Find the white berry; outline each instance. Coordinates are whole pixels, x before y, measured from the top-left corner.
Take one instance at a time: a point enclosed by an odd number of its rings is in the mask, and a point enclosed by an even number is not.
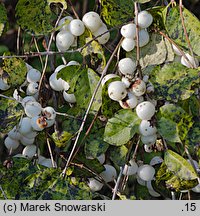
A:
[[[121,44],[122,48],[127,52],[128,52],[132,51],[135,47],[135,43],[134,39],[128,38],[124,38]]]
[[[68,102],[69,103],[76,103],[76,98],[74,94],[72,93],[70,94],[65,91],[63,91],[63,94],[64,100]]]
[[[102,24],[101,18],[100,18],[99,14],[98,14],[95,12],[91,11],[87,13],[83,16],[82,20],[86,27],[92,32],[98,31],[97,30]]]
[[[119,81],[113,81],[115,82],[111,82],[108,87],[108,94],[111,99],[117,101],[119,101],[125,98],[127,94],[127,91],[125,86],[123,82]]]
[[[172,47],[175,54],[179,56],[182,56],[182,54],[178,48],[177,49],[177,45],[176,47],[173,43],[172,46]]]
[[[25,146],[30,145],[32,145],[34,143],[35,139],[36,138],[31,138],[31,139],[24,136],[21,136],[20,142]]]
[[[147,181],[151,181],[153,178],[155,173],[155,169],[151,166],[147,164],[143,165],[142,164],[139,168],[138,167],[137,174],[142,180]]]
[[[153,152],[153,148],[154,144],[152,144],[148,145],[144,144],[144,148],[145,152],[149,153]]]
[[[141,11],[140,13],[139,11],[138,18],[138,24],[140,28],[147,28],[151,25],[153,21],[153,17],[152,16],[149,12],[145,11]],[[136,19],[135,22],[136,24]]]
[[[81,20],[77,19],[73,19],[70,23],[69,25],[69,29],[71,33],[75,36],[79,36],[83,34],[85,30],[85,28],[84,24]]]
[[[98,160],[102,165],[105,161],[105,154],[101,154],[101,155],[97,157]]]
[[[97,40],[100,44],[104,44],[107,43],[110,37],[110,32],[107,32],[108,30],[106,25],[105,24],[101,24],[103,25],[101,26],[94,32],[93,33],[93,34],[96,38],[97,36],[101,35],[103,36],[98,37]]]
[[[32,130],[31,123],[31,119],[29,117],[26,117],[22,118],[22,119],[19,124],[19,132],[23,135],[25,135],[31,132]]]
[[[68,50],[73,43],[75,39],[73,35],[69,32],[62,30],[64,31],[60,31],[56,36],[56,45],[59,51],[60,50],[62,52],[64,52]]]
[[[191,56],[190,54],[186,53],[185,54],[188,60],[186,60],[186,59],[183,55],[181,58],[181,64],[189,68],[191,68],[193,66],[195,68],[197,68],[199,66],[199,62],[197,58],[196,60],[196,58]],[[189,63],[188,61],[189,59]]]
[[[43,160],[39,160],[38,164],[42,165],[46,167],[51,168],[53,167],[52,160],[49,158],[43,158]],[[55,166],[55,161],[53,161],[53,162]]]
[[[146,85],[144,81],[140,79],[137,79],[131,86],[131,90],[135,96],[136,96],[138,97],[143,95],[146,91]]]
[[[29,83],[26,90],[26,94],[29,95],[33,95],[37,93],[38,91],[38,83],[34,82],[30,82],[32,83]]]
[[[118,64],[119,71],[124,75],[133,76],[134,72],[136,69],[136,63],[130,58],[124,58],[120,60]]]
[[[150,122],[147,120],[142,120],[139,126],[139,131],[141,135],[146,136],[150,136],[156,133],[157,131],[156,127],[150,125]]]
[[[150,120],[151,118],[155,113],[155,107],[153,103],[152,105],[152,103],[148,101],[144,101],[137,105],[136,110],[136,112],[139,118],[143,120]]]
[[[32,128],[36,131],[42,131],[46,126],[47,128],[47,123],[45,118],[44,117],[34,116],[35,117],[31,118],[31,124]]]
[[[154,190],[152,186],[151,181],[147,181],[147,187],[150,195],[154,197],[160,197],[161,195]]]
[[[101,173],[100,174],[102,178],[103,178],[105,182],[110,182],[114,180],[117,176],[117,174],[116,170],[113,166],[106,164],[104,166],[105,169],[106,170]]]
[[[10,87],[0,76],[0,90],[4,90],[2,91],[9,89]]]
[[[73,19],[71,16],[67,16],[61,19],[60,20],[58,24],[58,27],[62,27],[60,29],[61,32],[63,30],[68,31],[69,30],[68,26],[69,28],[70,21],[74,20]]]
[[[148,44],[150,40],[149,34],[145,29],[141,29],[139,32],[139,47],[142,47]]]
[[[153,166],[157,164],[164,162],[163,161],[162,157],[158,156],[156,156],[152,158],[150,162],[150,165]]]
[[[48,119],[55,119],[56,115],[56,112],[53,107],[48,106],[48,107],[43,108],[42,111],[43,116],[44,116]]]
[[[91,191],[95,192],[96,191],[100,191],[102,189],[103,185],[101,182],[93,178],[90,178],[88,179],[89,181],[88,185],[91,190]]]
[[[41,103],[35,102],[29,101],[31,102],[27,102],[24,108],[24,110],[26,114],[28,117],[32,117],[36,116],[40,114],[42,110],[42,108],[40,104]]]
[[[12,130],[8,132],[8,135],[11,139],[18,140],[20,139],[21,135],[19,132],[19,131],[16,126],[12,129]]]
[[[27,96],[23,98],[22,101],[21,101],[23,106],[25,107],[26,103],[31,102],[36,102],[36,99],[32,96]]]
[[[123,171],[123,175],[127,175],[128,176],[133,175],[137,173],[138,167],[137,163],[133,160],[130,160],[129,163],[131,165],[128,165],[126,164]]]
[[[9,136],[5,138],[7,139],[4,140],[4,144],[8,150],[12,149],[13,150],[17,149],[19,145],[19,141],[11,138]]]
[[[134,23],[130,23],[128,24],[127,24],[123,26],[122,27],[120,31],[123,37],[127,38],[134,39],[136,35],[136,25]]]
[[[144,136],[142,134],[141,139],[142,143],[148,145],[155,144],[155,143],[157,139],[157,135],[156,134],[152,134],[154,135]]]
[[[37,147],[34,145],[28,145],[23,149],[22,154],[22,155],[28,158],[28,159],[32,159],[35,154],[36,156],[36,152],[38,155],[40,152],[39,148],[38,150]]]
[[[121,101],[119,101],[120,106],[125,109],[132,109],[136,107],[138,102],[137,99],[137,97],[133,94],[130,92],[128,92],[128,96],[127,100],[123,101],[125,100]]]
[[[39,82],[41,77],[41,72],[33,68],[29,70],[27,74],[27,81],[30,82]]]

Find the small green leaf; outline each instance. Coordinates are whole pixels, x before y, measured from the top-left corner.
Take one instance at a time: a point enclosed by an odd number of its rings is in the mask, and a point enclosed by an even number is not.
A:
[[[86,140],[84,151],[85,151],[86,158],[91,158],[89,157],[96,158],[102,154],[105,153],[108,148],[109,145],[103,140],[104,128],[102,124],[98,119],[97,119],[94,124],[91,130],[89,135]]]
[[[0,125],[0,132],[5,133],[5,134],[9,132],[19,121],[23,113],[23,110],[21,106],[18,102],[11,100],[3,99],[5,98],[0,98],[0,120],[1,118]]]
[[[158,131],[161,136],[165,139],[171,142],[181,142],[181,141],[179,137],[178,131],[178,127],[176,123],[170,120],[163,117],[162,118],[158,120],[157,125],[158,123]]]
[[[177,106],[173,104],[167,104],[161,107],[160,108],[158,114],[157,112],[158,124],[158,129],[159,133],[163,136],[163,138],[171,142],[178,142],[185,141],[185,139],[189,131],[193,124],[192,118],[193,117],[188,114],[180,107]]]
[[[186,180],[192,180],[198,178],[197,174],[196,174],[194,169],[190,163],[185,159],[178,154],[174,152],[171,150],[167,150],[165,153],[164,160],[165,164],[166,164],[168,169],[172,172],[178,177],[181,179]]]
[[[165,26],[169,36],[172,39],[180,46],[188,50],[188,43],[185,36],[183,27],[179,10],[179,6],[170,9],[168,15],[167,14],[166,24]],[[200,30],[199,25],[200,27],[200,22],[197,17],[194,16],[190,11],[185,8],[183,8],[183,16],[184,22],[192,48],[195,54],[196,53],[199,57],[200,53]]]
[[[109,119],[106,125],[105,130],[104,137],[104,141],[105,141],[112,145],[119,146],[120,146],[127,143],[135,134],[138,130],[138,126],[139,126],[140,120],[137,116],[136,113],[131,110],[120,110],[115,114],[113,118]]]
[[[155,90],[155,91],[154,95],[156,99],[172,101],[176,102],[179,100],[184,100],[190,97],[194,92],[193,87],[198,85],[199,81],[199,77],[198,73],[199,73],[197,69],[194,69],[188,68],[180,64],[181,63],[173,62],[175,63],[165,64],[161,69],[161,66],[158,66],[153,69],[150,75],[150,80],[154,86]]]
[[[44,35],[50,32],[53,28],[51,21],[51,18],[52,14],[50,8],[50,4],[49,6],[47,0],[33,0],[35,1],[27,0],[19,0],[16,6],[16,16],[18,24],[20,25],[22,29],[27,30],[32,34],[39,35]]]
[[[13,57],[14,58],[5,58],[3,62],[3,66],[2,69],[7,73],[8,77],[7,83],[12,86],[15,87],[17,86],[18,87],[26,80],[27,68],[25,63],[22,59]],[[8,55],[11,53],[6,53],[4,54]]]
[[[127,22],[128,20],[133,19],[134,15],[134,5],[132,0],[101,0],[101,7],[102,5],[101,15],[106,23],[107,24],[114,27],[121,25]]]

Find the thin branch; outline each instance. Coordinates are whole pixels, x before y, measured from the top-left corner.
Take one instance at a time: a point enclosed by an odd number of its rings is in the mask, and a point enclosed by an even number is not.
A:
[[[37,52],[40,53],[38,45],[36,40],[34,36],[33,40],[34,38],[34,42]],[[44,67],[43,62],[41,55],[39,55],[39,58],[41,63],[42,69]]]
[[[20,52],[20,37],[21,29],[22,28],[18,27],[17,38],[17,54],[21,53]]]
[[[0,191],[2,192],[4,199],[8,200],[7,199],[7,197],[1,185],[0,186]]]
[[[73,155],[77,144],[80,137],[81,133],[83,129],[87,118],[90,110],[95,98],[96,94],[98,90],[101,85],[102,80],[105,75],[106,74],[109,67],[118,49],[121,44],[122,40],[120,40],[120,41],[113,52],[104,69],[102,73],[99,81],[94,91],[90,101],[84,117],[83,120],[83,121],[80,127],[75,141],[71,152],[69,156],[68,160],[62,173],[62,176],[65,177],[66,173],[66,171],[70,163],[71,159]]]
[[[136,27],[136,61],[137,69],[138,69],[137,71],[140,79],[142,79],[142,74],[139,59],[140,61],[140,54],[139,39],[139,32],[138,17],[138,3],[136,2],[134,3],[135,11]]]
[[[49,140],[49,138],[47,138],[47,143],[49,151],[52,164],[53,168],[56,168],[56,166],[53,156],[51,146]]]
[[[72,0],[68,0],[68,4],[69,3],[74,14],[77,20],[78,18],[79,20],[79,17],[75,10],[73,5],[71,1]]]
[[[115,200],[115,198],[117,194],[120,183],[120,182],[123,172],[124,167],[120,167],[120,172],[118,176],[117,181],[113,190],[113,193],[112,200]]]
[[[193,58],[194,56],[193,50],[188,36],[188,35],[185,24],[183,14],[183,9],[182,11],[183,5],[182,0],[179,0],[179,8],[180,14],[182,25],[184,32],[187,43],[190,50],[190,52],[192,56]],[[194,62],[195,64],[195,61]]]

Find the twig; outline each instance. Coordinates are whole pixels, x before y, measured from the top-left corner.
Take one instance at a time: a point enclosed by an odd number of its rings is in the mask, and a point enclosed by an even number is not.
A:
[[[113,193],[112,200],[115,200],[116,194],[117,194],[120,183],[120,182],[123,172],[124,167],[120,167],[120,172],[118,176],[117,181],[113,190]]]
[[[171,191],[172,200],[176,200],[175,193],[174,191]]]
[[[49,138],[47,138],[47,143],[49,151],[52,164],[53,168],[56,168],[56,166],[53,156],[50,143],[49,140]]]
[[[1,185],[0,186],[0,190],[2,193],[4,197],[4,199],[8,200],[7,199],[7,197]]]
[[[139,39],[139,32],[138,17],[138,3],[136,2],[134,3],[135,11],[136,27],[136,63],[138,70],[137,69],[140,80],[141,78],[142,80],[142,76],[140,64],[139,59],[140,61],[140,54]]]
[[[33,40],[34,38],[34,42],[37,52],[40,53],[38,45],[36,40],[34,36]],[[42,69],[44,67],[43,62],[41,55],[39,57],[41,63]]]
[[[185,24],[183,14],[182,8],[183,8],[182,0],[179,0],[179,8],[180,14],[182,25],[184,32],[187,43],[190,50],[190,52],[193,58],[194,58],[194,55],[192,47],[189,39]],[[196,64],[195,61],[193,62]],[[194,66],[196,67],[196,65]]]
[[[74,14],[77,20],[78,18],[79,20],[79,17],[75,10],[73,5],[71,1],[72,0],[68,0],[69,3]]]
[[[65,177],[67,168],[69,165],[74,152],[79,139],[82,131],[83,129],[87,118],[90,110],[95,98],[96,94],[98,90],[101,85],[101,82],[107,71],[111,62],[113,59],[118,49],[121,44],[122,39],[121,41],[120,39],[120,41],[113,52],[104,69],[102,73],[99,81],[94,91],[90,101],[84,117],[83,120],[83,121],[80,127],[75,141],[73,147],[66,164],[64,169],[62,173],[62,176]]]
[[[17,38],[17,54],[21,53],[20,52],[20,37],[21,29],[22,28],[18,27]]]

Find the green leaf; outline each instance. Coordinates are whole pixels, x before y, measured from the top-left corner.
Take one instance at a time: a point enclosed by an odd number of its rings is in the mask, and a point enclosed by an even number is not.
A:
[[[4,74],[6,72],[8,76],[7,81],[8,84],[14,87],[18,87],[26,80],[27,68],[25,63],[22,59],[13,57],[14,58],[5,58],[3,62],[3,66],[2,69],[4,70]],[[8,56],[10,54],[9,52]],[[6,54],[7,56],[7,53]]]
[[[170,44],[169,44],[168,40],[162,38],[162,36],[158,34],[154,33],[153,32],[150,36],[150,42],[145,46],[140,49],[140,64],[142,68],[144,68],[151,65],[159,65],[165,62],[166,61],[173,61],[174,57],[174,54]],[[136,55],[137,57],[136,50],[135,48],[132,52],[128,52],[127,55],[127,56],[136,60]]]
[[[200,122],[196,122],[190,129],[187,135],[185,143],[193,148],[194,148],[194,146],[198,145],[200,138]]]
[[[1,36],[5,27],[5,25],[7,21],[7,12],[5,6],[3,5],[4,4],[0,2],[0,15],[1,13],[0,18],[0,36]]]
[[[160,193],[167,197],[171,195],[171,191],[169,190],[175,190],[178,192],[182,190],[187,190],[191,189],[197,185],[198,185],[198,183],[197,179],[191,180],[184,180],[175,175],[168,169],[166,164],[163,162],[160,167],[156,174],[156,182],[155,182],[157,187],[156,188],[158,191]]]
[[[136,113],[131,110],[120,110],[115,114],[113,118],[109,119],[106,125],[105,130],[104,137],[104,141],[105,141],[112,145],[119,146],[120,146],[127,143],[135,134],[138,130],[138,126],[139,126],[140,120],[137,116]]]
[[[1,118],[0,125],[0,132],[4,133],[8,133],[19,121],[23,113],[23,110],[21,106],[18,102],[12,100],[8,100],[3,98],[0,98],[0,120]]]
[[[141,4],[151,1],[152,0],[133,0]]]
[[[187,135],[189,131],[193,124],[192,117],[183,110],[182,108],[172,104],[168,104],[161,106],[157,115],[158,121],[157,123],[158,131],[163,137],[165,139],[172,142],[178,142],[185,141]]]
[[[193,87],[198,85],[199,81],[199,77],[198,73],[199,73],[197,69],[191,69],[184,66],[179,63],[175,62],[176,63],[165,64],[161,69],[161,66],[158,66],[153,69],[150,76],[150,80],[154,86],[155,90],[155,91],[154,95],[157,100],[165,100],[177,102],[179,100],[184,100],[190,97],[194,92]]]
[[[179,10],[179,6],[170,9],[169,13],[168,13],[165,26],[169,36],[172,39],[180,46],[188,50],[188,44],[185,36],[183,27],[182,26],[181,18]],[[185,25],[188,35],[193,51],[199,56],[200,56],[200,30],[199,25],[200,27],[200,22],[197,17],[193,16],[195,15],[185,8],[183,8],[183,17]]]
[[[128,148],[124,145],[118,147],[112,146],[109,148],[110,155],[110,158],[113,162],[119,166],[123,166],[126,162],[126,157],[128,152]]]
[[[44,35],[50,32],[53,28],[51,21],[51,18],[52,14],[50,8],[50,6],[46,0],[19,0],[16,6],[16,16],[18,24],[20,25],[22,29],[27,30],[32,34],[37,35]]]
[[[167,119],[163,117],[160,118],[162,119],[159,119],[157,123],[158,125],[158,131],[161,136],[165,139],[171,142],[181,142],[178,132],[178,127],[176,123],[171,120]]]
[[[84,151],[85,151],[86,158],[91,158],[89,157],[96,158],[102,154],[105,153],[108,148],[109,145],[103,140],[104,128],[102,124],[102,122],[100,125],[100,121],[96,120],[91,130],[89,135],[86,140],[85,145]]]
[[[90,191],[88,186],[83,182],[79,182],[78,180],[74,178],[74,179],[70,181],[70,178],[66,179],[58,178],[53,183],[47,190],[45,190],[39,198],[39,199],[46,200],[90,200],[92,199],[92,195]]]
[[[88,68],[87,70],[84,70],[84,72],[80,74],[79,78],[77,81],[75,89],[75,94],[77,102],[77,106],[81,107],[82,108],[87,108],[91,99],[93,93],[98,83],[100,78],[99,77],[92,69]],[[102,103],[101,92],[102,91],[101,86],[100,86],[94,99],[94,101],[91,108],[91,111],[98,111],[100,108]]]
[[[175,152],[174,152],[171,150],[167,150],[165,153],[164,157],[164,161],[167,167],[170,171],[174,173],[174,175],[175,175],[181,179],[186,180],[192,180],[198,178],[197,174],[196,174],[194,169],[190,163],[185,159]]]
[[[121,25],[127,22],[128,20],[133,19],[134,15],[134,5],[132,0],[101,0],[101,7],[102,5],[101,15],[106,23],[107,24],[114,27]]]

